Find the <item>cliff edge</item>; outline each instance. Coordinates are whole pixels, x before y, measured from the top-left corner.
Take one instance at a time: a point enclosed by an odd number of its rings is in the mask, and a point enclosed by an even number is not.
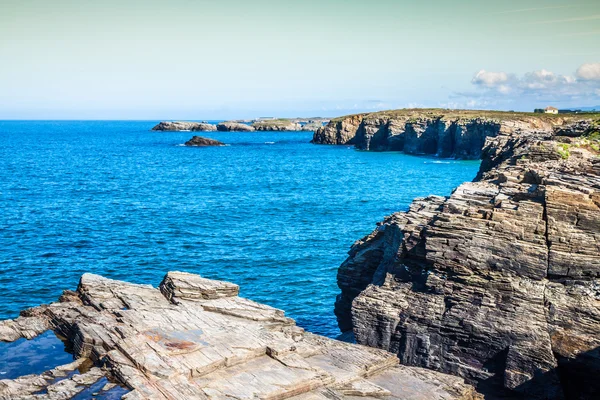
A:
[[[480,159],[486,138],[526,130],[551,130],[555,127],[569,124],[582,118],[579,114],[563,114],[557,115],[526,113],[468,110],[422,109],[403,109],[345,116],[333,119],[325,126],[316,130],[311,143],[319,144],[352,145],[361,150],[378,151],[402,151],[408,154],[435,155],[441,157],[450,157],[464,159]],[[589,118],[600,118],[599,114],[590,114]]]
[[[532,127],[511,120],[501,123],[481,148],[482,162],[476,181],[462,184],[447,198],[435,196],[416,199],[407,211],[390,215],[369,235],[355,243],[338,272],[338,284],[341,289],[334,308],[342,331],[353,331],[357,342],[397,353],[402,364],[423,367],[460,376],[477,385],[480,390],[498,394],[506,389],[508,398],[581,399],[595,398],[600,392],[600,384],[596,378],[600,372],[600,137],[597,120],[551,120]]]

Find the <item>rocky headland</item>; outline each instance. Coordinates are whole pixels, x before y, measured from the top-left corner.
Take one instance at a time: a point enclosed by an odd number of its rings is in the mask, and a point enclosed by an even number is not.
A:
[[[200,122],[185,122],[177,121],[173,122],[163,121],[158,124],[151,129],[154,131],[216,131],[217,127],[212,124]]]
[[[224,146],[225,144],[217,140],[212,139],[199,136],[193,136],[189,141],[185,142],[185,146],[194,146],[198,147],[215,146]]]
[[[254,127],[247,124],[238,122],[229,121],[227,122],[223,122],[216,125],[216,129],[219,131],[238,131],[249,132],[256,131]]]
[[[403,109],[345,116],[333,119],[325,126],[315,131],[311,142],[317,144],[352,145],[361,150],[380,151],[402,151],[408,154],[431,155],[464,159],[481,159],[485,138],[509,134],[513,132],[528,130],[552,130],[555,126],[567,125],[582,118],[576,114],[544,114],[486,111],[430,109]]]
[[[387,351],[346,343],[307,333],[279,310],[238,297],[239,286],[230,283],[205,279],[197,275],[179,272],[169,272],[158,288],[116,281],[90,274],[83,274],[76,292],[66,290],[57,302],[24,311],[19,318],[0,322],[0,341],[10,342],[23,338],[35,340],[36,336],[50,329],[63,336],[72,349],[75,361],[40,374],[0,380],[0,399],[51,399],[92,398],[100,392],[110,399],[116,384],[126,385],[124,399],[158,399],[181,400],[197,399],[334,400],[363,398],[370,399],[381,398],[393,400],[450,399],[474,400],[482,398],[461,378],[421,368],[401,366],[397,357]]]
[[[274,119],[272,120],[259,120],[251,124],[257,131],[297,131],[302,130],[302,126],[300,123],[285,119]]]
[[[465,158],[482,158],[482,164],[475,180],[461,185],[448,197],[433,196],[415,199],[408,211],[395,213],[381,221],[372,233],[355,243],[338,272],[338,282],[341,292],[336,301],[335,312],[342,331],[353,332],[358,343],[384,349],[397,354],[402,365],[422,367],[463,377],[493,398],[584,399],[598,398],[600,390],[600,255],[600,115],[536,117],[531,115],[492,120],[487,116],[471,116],[467,119],[418,117],[384,118],[361,115],[335,120],[314,135],[317,143],[355,143],[359,148],[396,150]]]

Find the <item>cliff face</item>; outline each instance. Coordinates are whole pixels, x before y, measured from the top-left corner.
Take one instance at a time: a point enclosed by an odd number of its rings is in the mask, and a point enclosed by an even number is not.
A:
[[[385,349],[398,354],[401,364],[424,367],[464,377],[484,390],[488,387],[526,394],[525,398],[593,398],[593,393],[600,393],[600,385],[595,377],[600,373],[600,150],[589,122],[561,125],[553,129],[530,130],[515,125],[509,130],[505,122],[499,126],[472,121],[478,132],[491,132],[482,149],[482,165],[476,181],[460,185],[449,198],[435,197],[416,199],[408,211],[389,216],[369,235],[355,243],[338,273],[338,285],[342,289],[336,303],[336,314],[342,331],[353,330],[358,343]],[[451,126],[438,120],[421,131],[424,136],[429,129],[435,137],[450,129],[463,130],[462,125]],[[464,132],[476,132],[474,127],[465,126]]]
[[[12,341],[22,337],[33,338],[47,329],[53,329],[63,335],[72,346],[76,361],[40,374],[0,380],[0,399],[44,399],[93,398],[101,391],[102,398],[117,398],[117,394],[103,389],[107,377],[128,387],[124,399],[189,400],[256,399],[275,400],[291,399],[338,400],[361,398],[399,400],[437,399],[452,400],[479,400],[480,396],[460,378],[424,369],[399,365],[397,357],[385,351],[337,341],[305,332],[281,311],[237,296],[240,287],[232,283],[209,280],[189,273],[169,272],[158,288],[116,281],[89,274],[82,276],[77,292],[66,291],[58,302],[28,310],[16,320],[0,321],[0,341]],[[76,371],[85,362],[92,365],[87,371]]]
[[[419,154],[466,159],[479,159],[486,138],[527,129],[541,129],[548,130],[572,121],[572,116],[563,117],[537,116],[535,114],[492,112],[487,111],[413,110],[408,109],[368,114],[353,115],[332,120],[329,124],[316,131],[311,142],[317,144],[354,144],[357,149],[375,151],[403,151],[409,154]]]

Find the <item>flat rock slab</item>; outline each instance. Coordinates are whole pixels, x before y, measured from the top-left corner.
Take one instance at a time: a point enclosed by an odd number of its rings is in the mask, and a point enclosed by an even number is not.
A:
[[[171,271],[165,277],[159,288],[116,281],[90,274],[83,274],[77,292],[66,292],[58,302],[28,310],[17,319],[0,322],[0,340],[13,341],[23,337],[30,338],[50,328],[66,337],[74,349],[76,362],[41,374],[0,381],[0,399],[27,398],[75,399],[107,383],[106,390],[116,390],[106,379],[110,378],[127,386],[131,391],[119,391],[125,399],[319,399],[381,398],[388,399],[472,399],[479,398],[473,387],[464,383],[464,379],[418,368],[400,366],[398,358],[389,352],[334,340],[305,332],[280,310],[238,297],[239,286],[226,282],[209,280],[196,275]],[[69,374],[82,360],[91,360],[94,366],[82,374]]]

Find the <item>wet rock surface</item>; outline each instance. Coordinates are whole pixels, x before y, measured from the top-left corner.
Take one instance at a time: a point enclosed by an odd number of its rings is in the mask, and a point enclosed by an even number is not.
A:
[[[449,198],[433,197],[416,199],[408,211],[390,215],[369,235],[355,243],[338,272],[338,285],[342,289],[336,303],[336,313],[341,330],[353,330],[357,342],[395,352],[403,365],[423,367],[463,377],[491,396],[507,393],[507,398],[591,399],[600,396],[600,383],[595,379],[600,369],[600,156],[588,137],[590,124],[580,122],[559,128],[535,129],[515,127],[488,137],[482,149],[481,169],[475,181],[461,184]]]
[[[185,146],[194,146],[198,147],[215,146],[224,146],[225,144],[217,140],[212,139],[199,136],[193,136],[189,141],[185,142]]]
[[[177,121],[173,122],[163,121],[156,125],[152,130],[157,131],[216,131],[217,129],[215,125],[206,123],[196,122],[185,122]]]
[[[158,288],[110,280],[97,275],[83,274],[77,292],[66,291],[58,302],[28,310],[18,319],[0,322],[0,340],[7,341],[33,336],[41,329],[51,328],[65,336],[72,346],[76,361],[39,375],[29,375],[13,379],[0,380],[0,399],[23,399],[111,398],[118,395],[126,399],[306,399],[350,399],[357,398],[416,399],[479,399],[479,395],[460,378],[420,368],[400,366],[395,355],[382,350],[337,341],[305,332],[279,310],[237,296],[239,288],[231,283],[210,280],[182,272],[169,272]],[[127,391],[114,387],[117,381],[127,386]],[[85,371],[78,370],[85,361],[91,363]]]

